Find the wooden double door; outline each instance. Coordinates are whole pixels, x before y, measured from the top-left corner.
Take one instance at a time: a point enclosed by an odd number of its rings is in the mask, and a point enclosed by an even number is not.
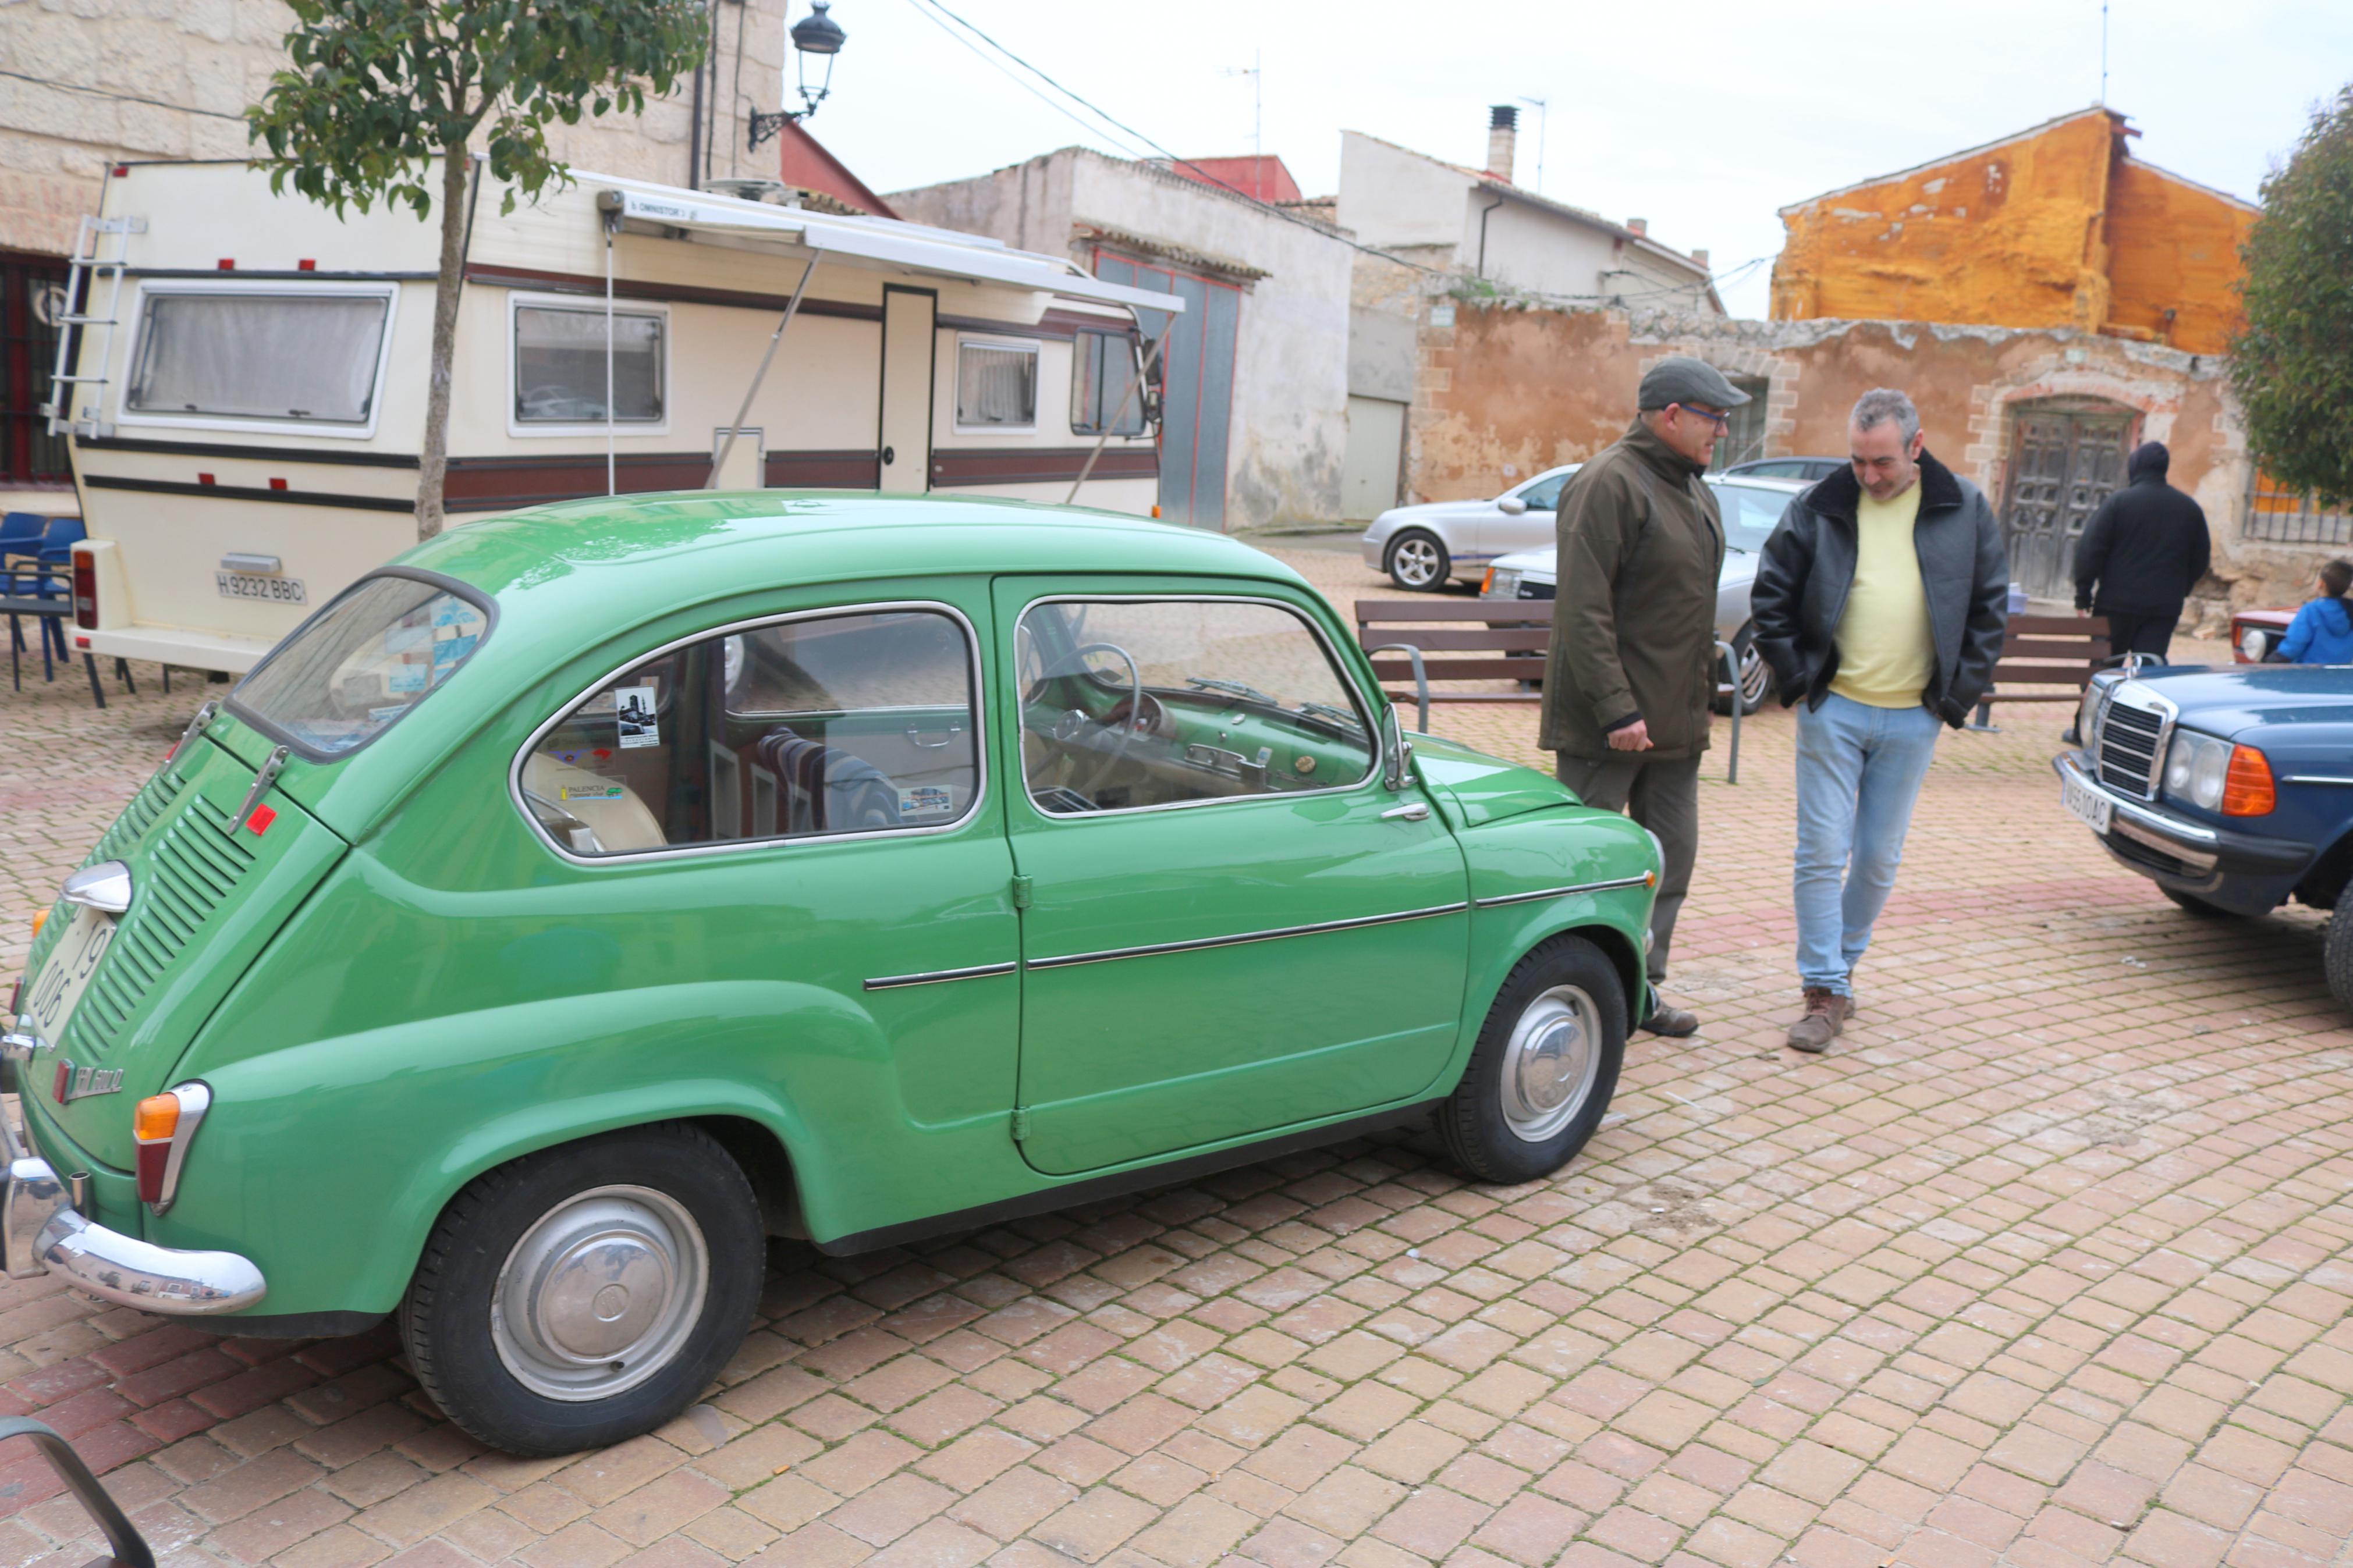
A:
[[[2037,404],[2016,409],[2012,417],[2008,486],[2001,513],[2012,579],[2036,598],[2073,598],[2073,557],[2083,531],[2102,502],[2125,481],[2125,467],[2137,415],[2116,405],[2086,401]]]

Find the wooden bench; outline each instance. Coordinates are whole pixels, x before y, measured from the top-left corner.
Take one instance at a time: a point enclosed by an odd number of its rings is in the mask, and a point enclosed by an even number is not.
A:
[[[1371,657],[1374,672],[1391,699],[1413,698],[1418,703],[1418,731],[1428,734],[1430,709],[1432,703],[1541,703],[1544,694],[1531,684],[1541,679],[1552,631],[1551,600],[1465,600],[1433,596],[1416,600],[1356,600],[1354,613],[1360,647]],[[1474,681],[1522,682],[1512,691],[1433,690],[1431,681]],[[1729,646],[1719,640],[1715,646],[1725,675],[1718,679],[1718,696],[1733,692],[1738,660]],[[1728,782],[1736,783],[1741,704],[1733,700]],[[1398,689],[1388,683],[1408,681],[1409,689]]]
[[[1978,704],[1970,728],[1991,731],[1990,710],[1994,702],[2078,702],[2092,677],[2110,658],[2108,622],[2103,617],[2033,616],[2010,616],[2003,644],[1993,669],[1993,683]],[[2045,688],[2038,690],[2005,689],[2020,686]]]

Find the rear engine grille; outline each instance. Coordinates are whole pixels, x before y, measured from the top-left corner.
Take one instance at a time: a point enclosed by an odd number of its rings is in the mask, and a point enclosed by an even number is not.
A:
[[[202,925],[227,899],[254,861],[254,853],[231,832],[228,816],[200,795],[190,797],[187,808],[164,828],[137,874],[133,905],[72,1016],[64,1043],[69,1053],[101,1056],[111,1049],[126,1020]]]
[[[184,779],[165,766],[142,785],[82,863],[83,867],[126,857],[172,805],[185,786]],[[71,921],[70,912],[60,900],[52,910],[49,920],[28,952],[25,973],[36,973]]]
[[[2155,798],[2158,772],[2158,746],[2163,729],[2162,715],[2111,700],[2101,721],[2098,772],[2100,782],[2113,789],[2140,799]]]

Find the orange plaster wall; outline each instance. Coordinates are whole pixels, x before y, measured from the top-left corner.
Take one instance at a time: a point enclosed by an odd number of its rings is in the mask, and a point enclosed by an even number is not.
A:
[[[2255,215],[2209,192],[2125,160],[2117,165],[2111,183],[2107,227],[2112,253],[2110,322],[2147,331],[2175,347],[2198,353],[2224,352],[2238,309],[2232,287],[2241,275],[2239,248]],[[2168,337],[2162,313],[2168,306],[2178,311]]]
[[[2111,115],[2094,111],[2061,123],[2039,135],[1922,169],[1898,179],[1817,199],[1784,215],[1788,238],[1775,269],[1772,319],[1890,319],[2028,327],[2095,324],[2083,319],[2079,289],[2098,292],[2099,219],[2105,199],[2113,135]]]

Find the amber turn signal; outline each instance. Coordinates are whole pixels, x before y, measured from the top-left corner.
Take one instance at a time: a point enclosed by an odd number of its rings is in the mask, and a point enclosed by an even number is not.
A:
[[[2242,744],[2233,746],[2228,768],[2221,805],[2222,815],[2236,816],[2254,816],[2271,814],[2276,804],[2274,783],[2266,757],[2260,750]]]
[[[32,931],[34,936],[37,938],[46,923],[49,911],[47,908],[37,911],[32,918]]]
[[[134,1138],[142,1144],[168,1142],[176,1132],[181,1108],[177,1094],[166,1092],[142,1100],[134,1110]]]

